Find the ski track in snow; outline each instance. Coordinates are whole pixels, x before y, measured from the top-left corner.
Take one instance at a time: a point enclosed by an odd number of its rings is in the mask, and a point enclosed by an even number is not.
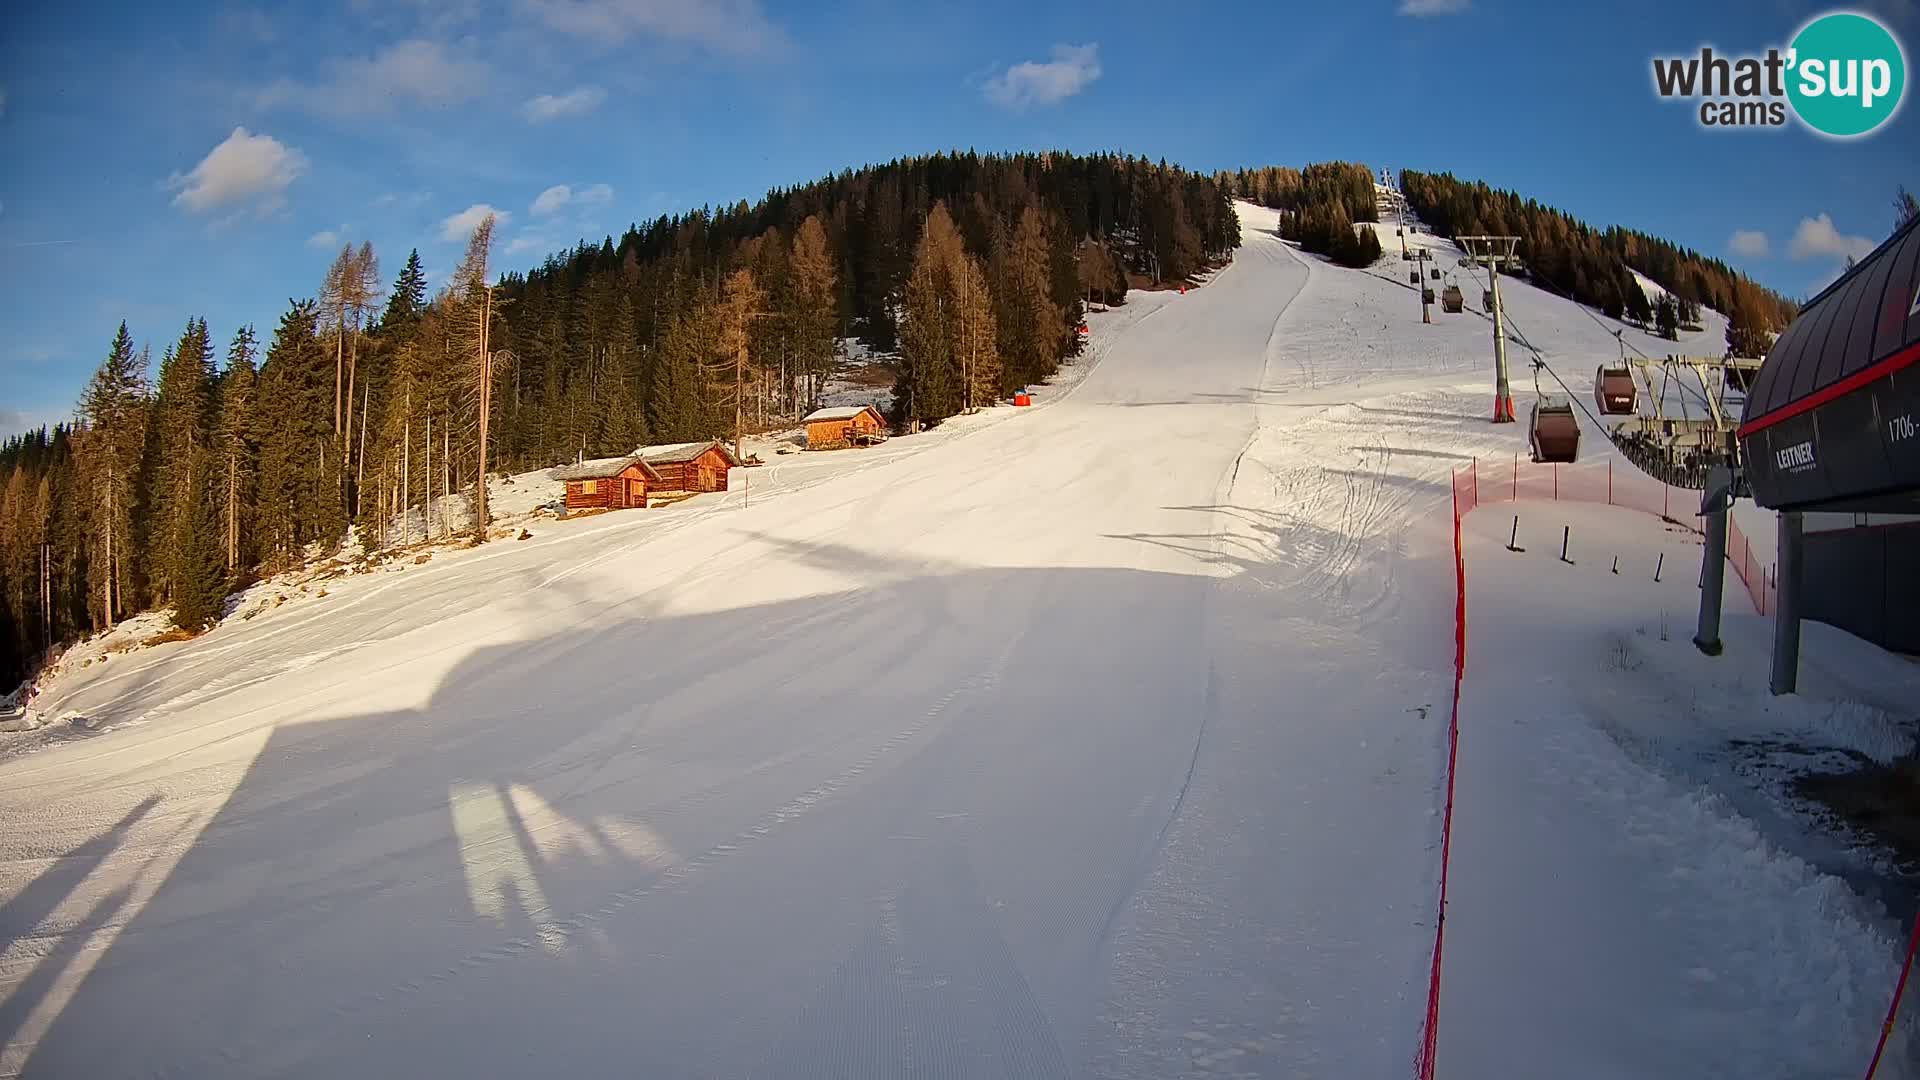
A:
[[[1450,471],[1476,456],[1506,460],[1524,435],[1488,424],[1487,322],[1451,316],[1424,328],[1402,279],[1336,269],[1277,240],[1270,213],[1243,206],[1246,240],[1233,265],[1190,294],[1149,293],[1093,318],[1093,350],[1025,410],[994,409],[870,451],[771,456],[735,490],[666,509],[539,525],[538,536],[327,582],[330,594],[59,677],[41,705],[109,730],[0,761],[0,1074],[101,1076],[570,1075],[881,1077],[1399,1076],[1410,1073],[1425,1005],[1452,646]],[[1742,1068],[1804,1074],[1766,1033],[1870,1027],[1886,927],[1856,914],[1830,882],[1773,848],[1724,802],[1678,790],[1657,760],[1617,761],[1619,733],[1596,722],[1561,731],[1542,754],[1595,810],[1566,829],[1644,878],[1632,841],[1671,826],[1670,848],[1733,845],[1700,876],[1605,899],[1623,911],[1651,895],[1692,935],[1711,933],[1693,914],[1732,887],[1779,916],[1763,938],[1704,938],[1681,969],[1660,968],[1661,941],[1624,942],[1649,979],[1694,979],[1716,945],[1776,951],[1749,983],[1722,977],[1721,992],[1760,987]],[[1510,986],[1486,972],[1522,971],[1482,913],[1463,989],[1442,1005],[1442,1072],[1490,1076]],[[1571,381],[1615,353],[1614,337],[1563,300],[1510,284],[1514,318]],[[1525,895],[1552,860],[1535,847],[1475,858],[1473,804],[1462,798],[1457,880]],[[1727,1059],[1711,1023],[1696,1044],[1668,1027],[1646,1066],[1709,1076]],[[1488,765],[1484,714],[1463,717],[1463,785]],[[1672,819],[1638,812],[1592,777],[1678,804]],[[1821,988],[1805,1002],[1766,978],[1782,971]],[[1538,779],[1505,812],[1546,815]]]

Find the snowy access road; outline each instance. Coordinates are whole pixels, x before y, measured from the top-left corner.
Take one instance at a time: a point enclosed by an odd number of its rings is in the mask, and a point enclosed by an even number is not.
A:
[[[1253,227],[1234,264],[1204,289],[1138,298],[1088,377],[1067,397],[779,497],[670,519],[638,513],[597,518],[370,584],[349,582],[312,613],[223,628],[149,662],[134,654],[57,689],[60,705],[124,727],[0,763],[1,1073],[53,1076],[603,1075],[861,1077],[938,1076],[1403,1075],[1419,1038],[1434,881],[1448,648],[1445,570],[1408,595],[1386,562],[1445,551],[1444,520],[1410,554],[1405,537],[1381,541],[1382,513],[1445,488],[1288,456],[1287,424],[1326,413],[1340,398],[1288,397],[1310,360],[1283,340],[1312,281],[1334,274]],[[1346,446],[1348,428],[1322,426],[1323,459],[1381,461],[1387,446]],[[1402,457],[1443,478],[1449,460]]]

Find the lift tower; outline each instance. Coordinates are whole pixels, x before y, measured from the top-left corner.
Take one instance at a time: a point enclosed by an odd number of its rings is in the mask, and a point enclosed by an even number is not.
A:
[[[1493,423],[1507,423],[1515,420],[1510,384],[1504,327],[1503,311],[1499,281],[1501,264],[1514,264],[1518,236],[1457,236],[1457,241],[1469,256],[1461,260],[1461,266],[1482,265],[1488,268],[1492,298],[1492,318],[1496,376],[1496,392]]]

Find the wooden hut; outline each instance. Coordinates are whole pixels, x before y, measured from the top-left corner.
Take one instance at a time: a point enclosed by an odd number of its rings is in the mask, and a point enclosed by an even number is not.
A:
[[[660,476],[656,490],[663,494],[686,494],[729,490],[728,470],[741,464],[725,444],[712,440],[671,444],[663,444],[641,447],[636,454]]]
[[[884,437],[887,422],[873,406],[857,406],[819,409],[805,417],[807,448],[815,450],[841,448],[856,445],[867,445]]]
[[[647,504],[649,491],[659,487],[661,475],[637,454],[628,456],[590,460],[552,470],[552,477],[566,482],[565,506],[567,510],[644,508]]]

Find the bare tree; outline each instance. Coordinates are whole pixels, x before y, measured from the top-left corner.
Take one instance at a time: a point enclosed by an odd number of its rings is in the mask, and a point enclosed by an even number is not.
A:
[[[448,297],[462,349],[472,357],[473,378],[470,390],[476,417],[478,458],[473,501],[475,543],[485,542],[489,518],[487,504],[488,441],[494,367],[504,357],[492,348],[491,335],[495,304],[489,273],[490,249],[495,220],[490,214],[474,227],[464,258],[454,276]]]

